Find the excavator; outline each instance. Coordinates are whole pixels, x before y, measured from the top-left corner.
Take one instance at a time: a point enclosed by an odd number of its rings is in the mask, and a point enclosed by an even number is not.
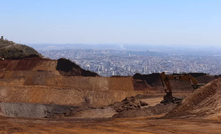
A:
[[[163,86],[164,88],[166,84],[167,89],[164,89],[166,94],[164,97],[164,99],[161,103],[165,104],[168,103],[172,102],[173,103],[179,103],[183,100],[179,98],[177,98],[172,96],[172,91],[171,86],[169,80],[178,80],[189,81],[194,89],[196,89],[204,85],[205,84],[202,84],[198,83],[198,82],[194,77],[189,74],[176,75],[174,74],[170,75],[166,75],[165,72],[163,72],[160,74],[160,78]]]

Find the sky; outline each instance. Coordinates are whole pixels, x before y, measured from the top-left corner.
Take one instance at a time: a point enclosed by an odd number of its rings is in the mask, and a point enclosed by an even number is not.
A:
[[[37,44],[50,43],[60,44],[71,43],[75,44],[79,43],[88,44],[124,44],[175,45],[221,45],[221,0],[0,0],[0,35],[2,35],[6,38],[14,41],[18,43],[33,43]]]

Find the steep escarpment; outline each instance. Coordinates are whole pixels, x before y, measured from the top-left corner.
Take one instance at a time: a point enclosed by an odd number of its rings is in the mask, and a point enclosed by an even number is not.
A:
[[[5,79],[14,78],[24,78],[40,76],[44,76],[53,75],[51,76],[58,75],[56,76],[60,75],[59,73],[56,69],[57,61],[55,60],[43,59],[39,57],[26,57],[26,58],[18,60],[0,60],[0,77],[3,82]]]
[[[134,91],[133,82],[133,77],[96,77],[99,76],[95,73],[81,69],[79,66],[66,59],[52,60],[48,59],[44,59],[40,57],[27,57],[22,59],[16,60],[0,60],[0,102],[11,102],[34,103],[52,104],[77,106],[84,105],[98,107],[120,101],[126,97],[135,95],[145,91]]]

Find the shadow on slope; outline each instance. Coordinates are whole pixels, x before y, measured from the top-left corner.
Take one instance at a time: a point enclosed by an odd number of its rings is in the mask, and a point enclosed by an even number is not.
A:
[[[58,58],[58,62],[57,65],[56,70],[58,70],[61,75],[66,76],[88,76],[93,77],[100,76],[97,73],[82,69],[80,66],[69,60],[64,58],[60,58],[59,60]]]

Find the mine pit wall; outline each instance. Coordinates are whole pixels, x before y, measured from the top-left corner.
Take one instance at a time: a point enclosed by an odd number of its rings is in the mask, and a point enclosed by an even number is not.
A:
[[[57,62],[56,60],[40,59],[23,59],[19,60],[6,60],[2,61],[1,59],[0,64],[0,69],[5,71],[8,70],[12,71],[19,70],[39,70],[52,71],[56,71]]]
[[[133,85],[133,77],[94,77],[72,76],[67,77],[60,74],[56,69],[58,61],[54,60],[38,59],[31,59],[11,60],[0,61],[0,102],[13,102],[36,103],[54,104],[65,105],[73,105],[71,106],[85,105],[86,104],[94,107],[98,107],[111,104],[115,102],[120,101],[130,96],[136,95],[144,91],[135,91]]]
[[[5,87],[0,87],[0,101],[3,102],[13,102],[34,103],[40,103],[51,104],[66,105],[79,106],[83,104],[84,105],[88,105],[96,107],[99,107],[104,105],[108,105],[114,103],[114,102],[123,100],[125,97],[135,95],[138,93],[134,92],[126,92],[121,90],[117,91],[112,90],[104,91],[95,91],[97,90],[92,91],[79,89],[67,88],[50,87],[40,86],[32,86],[34,87],[26,86],[3,86]]]
[[[121,77],[117,78],[111,77],[84,77],[80,76],[70,77],[58,76],[60,77],[31,77],[24,82],[27,85],[13,85],[13,83],[9,85],[0,85],[0,102],[12,102],[35,103],[53,104],[64,105],[70,105],[75,106],[86,105],[95,107],[99,107],[111,104],[118,101],[121,101],[127,97],[139,94],[145,91],[134,91],[133,84],[133,79],[130,77]],[[1,78],[0,84],[2,80]]]
[[[23,59],[21,60],[10,60],[0,61],[0,78],[12,78],[23,77],[27,77],[44,76],[48,76],[48,74],[59,76],[61,74],[56,70],[57,62],[56,60],[37,60]]]
[[[47,104],[41,104],[23,103],[15,103],[5,102],[1,102],[0,105],[0,114],[1,116],[12,117],[23,117],[40,118],[48,118],[59,117],[70,116],[76,111],[77,107],[71,106],[66,106]]]
[[[101,91],[114,90],[133,91],[134,91],[133,82],[133,78],[131,77],[116,77],[118,78],[112,77],[92,77],[74,76],[70,77],[58,76],[51,76],[47,77],[43,76],[39,76],[37,77],[29,77],[24,83],[24,85],[41,85],[48,86],[67,87],[71,87],[76,89],[93,90]]]

